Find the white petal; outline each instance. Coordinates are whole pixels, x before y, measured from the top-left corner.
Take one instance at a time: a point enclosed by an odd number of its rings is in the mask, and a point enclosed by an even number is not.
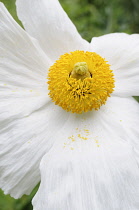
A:
[[[112,115],[111,118],[117,122],[121,123],[120,124],[121,129],[123,129],[124,135],[126,132],[127,136],[126,141],[128,141],[131,145],[134,151],[136,160],[137,160],[139,166],[139,104],[136,100],[131,97],[132,98],[121,98],[119,103],[117,103],[117,97],[113,97],[113,103],[117,104],[114,111],[112,111]]]
[[[26,193],[28,195],[39,181],[40,179],[39,165],[42,157],[49,149],[52,145],[54,140],[50,138],[62,127],[64,122],[67,118],[68,114],[58,107],[51,103],[48,93],[46,82],[46,76],[47,70],[50,64],[49,60],[39,46],[36,41],[33,40],[15,22],[11,17],[5,8],[1,2],[0,5],[0,16],[1,20],[0,27],[0,63],[1,61],[0,71],[0,128],[0,186],[6,194],[10,193],[13,197],[17,198]]]
[[[68,17],[67,15],[62,8],[58,0],[23,0],[18,0],[16,1],[17,7],[17,11],[19,19],[21,20],[26,30],[34,37],[38,40],[42,48],[50,57],[53,61],[59,58],[59,56],[67,52],[73,51],[76,50],[87,50],[88,44],[85,40],[83,40],[77,31],[75,27]]]
[[[41,183],[38,191],[33,200],[34,210],[55,210],[59,209],[70,210],[74,210],[78,209],[83,210],[90,210],[94,209],[101,210],[105,209],[110,210],[120,209],[125,210],[139,210],[139,204],[138,198],[139,194],[139,171],[132,148],[127,142],[114,132],[112,133],[107,130],[100,133],[104,134],[103,143],[101,141],[100,147],[95,146],[93,141],[80,142],[80,146],[74,145],[74,150],[71,150],[71,145],[67,145],[67,148],[62,148],[62,145],[58,144],[42,159],[40,170],[41,170]],[[63,131],[61,138],[63,138],[64,133]],[[99,133],[96,139],[99,139]],[[67,137],[65,133],[65,142]],[[100,123],[101,128],[104,126]],[[109,129],[112,129],[109,124]]]
[[[138,210],[139,206],[138,195],[139,197],[139,172],[138,167],[133,157],[132,152],[128,147],[120,143],[119,146],[115,145],[109,149],[108,148],[104,148],[94,152],[88,151],[88,153],[80,153],[80,155],[74,154],[74,150],[71,154],[65,151],[54,151],[49,159],[46,155],[43,159],[41,163],[41,184],[39,190],[36,195],[33,201],[34,210],[55,210],[59,209],[66,210],[78,210],[76,209],[85,210],[93,210],[91,209],[104,210],[104,209],[111,210],[119,209],[124,210]]]
[[[0,3],[0,59],[0,86],[2,87],[6,85],[10,88],[14,88],[18,87],[26,89],[39,88],[45,85],[46,81],[47,70],[51,64],[50,61],[34,39],[33,39],[15,22],[6,9],[2,3]]]
[[[139,35],[135,34],[134,35],[130,35],[122,33],[114,33],[95,38],[93,38],[91,43],[90,50],[95,52],[99,54],[107,60],[111,66],[111,68],[114,72],[116,81],[114,94],[121,96],[138,96],[139,94]]]
[[[36,185],[40,180],[39,166],[41,159],[45,153],[49,150],[52,145],[54,141],[53,135],[56,134],[63,125],[69,114],[64,111],[62,115],[61,108],[52,104],[44,94],[45,93],[40,93],[40,97],[32,93],[31,92],[30,96],[22,98],[13,98],[2,100],[0,103],[0,108],[1,112],[0,117],[0,126],[1,124],[0,138],[0,187],[4,190],[5,194],[10,194],[14,197],[17,198],[25,194],[29,194]]]
[[[126,99],[122,98],[114,97],[108,101],[106,106],[104,106],[97,112],[91,112],[84,115],[72,115],[60,131],[56,136],[57,141],[48,154],[43,157],[40,168],[41,172],[41,183],[38,191],[33,200],[34,210],[58,210],[56,209],[67,210],[90,210],[94,209],[101,210],[107,209],[108,210],[139,210],[139,170],[136,158],[136,154],[133,149],[135,142],[132,142],[132,137],[128,143],[128,128],[131,132],[132,128],[129,127],[133,125],[134,107],[136,111],[139,115],[139,109],[137,112],[137,105],[131,97]],[[118,104],[122,104],[121,108],[118,108]],[[136,126],[135,131],[139,134]],[[129,122],[125,122],[124,120],[129,120]],[[122,114],[123,108],[124,110],[124,114]],[[127,111],[131,111],[130,115]],[[127,117],[124,117],[126,112]],[[129,117],[133,118],[130,121]]]

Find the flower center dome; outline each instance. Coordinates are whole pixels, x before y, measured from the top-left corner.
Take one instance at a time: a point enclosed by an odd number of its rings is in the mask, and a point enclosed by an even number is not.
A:
[[[110,66],[104,58],[94,52],[74,51],[75,52],[66,53],[59,58],[50,68],[48,73],[49,95],[52,99],[55,104],[61,106],[64,110],[69,111],[73,113],[80,113],[90,111],[93,109],[98,110],[100,106],[106,103],[107,99],[113,91],[114,85],[114,75],[111,71]]]

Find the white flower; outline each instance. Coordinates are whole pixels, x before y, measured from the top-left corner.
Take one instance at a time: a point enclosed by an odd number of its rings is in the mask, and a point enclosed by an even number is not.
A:
[[[0,4],[0,125],[1,129],[0,134],[0,186],[6,194],[11,194],[14,198],[18,198],[24,194],[29,194],[39,181],[42,180],[39,189],[33,200],[33,206],[34,210],[139,210],[139,132],[138,128],[139,122],[139,108],[138,103],[131,97],[139,94],[139,35],[129,35],[121,33],[111,34],[92,39],[91,44],[81,38],[76,29],[63,10],[57,0],[17,0],[17,13],[26,30],[25,32],[12,18],[1,2]],[[106,88],[106,94],[112,96],[106,99],[106,104],[101,106],[98,111],[93,110],[82,114],[67,112],[59,106],[52,102],[51,98],[68,111],[69,107],[74,107],[74,111],[70,108],[71,111],[75,112],[74,103],[79,107],[79,100],[71,101],[67,99],[70,95],[64,96],[61,94],[65,87],[63,81],[67,69],[61,71],[64,76],[60,78],[56,75],[49,75],[49,80],[50,98],[48,94],[47,80],[48,74],[48,69],[55,68],[55,62],[62,54],[73,52],[77,52],[81,53],[81,51],[95,52],[107,61],[113,71],[115,83],[115,87],[113,92],[114,83],[109,82],[104,84],[111,84],[110,93]],[[82,60],[78,58],[75,67],[82,64],[86,70],[90,61]],[[59,89],[58,83],[53,82],[53,78],[58,78],[61,86],[61,91]],[[90,100],[84,99],[84,104],[88,104],[87,107],[91,106]],[[94,100],[99,101],[98,96],[94,95]],[[89,80],[94,77],[89,73]],[[97,83],[97,79],[94,83],[96,88]],[[104,76],[102,80],[109,78]],[[72,80],[77,80],[73,76]],[[100,96],[100,101],[104,100]],[[53,88],[53,84],[57,86]],[[70,73],[74,75],[75,72]]]

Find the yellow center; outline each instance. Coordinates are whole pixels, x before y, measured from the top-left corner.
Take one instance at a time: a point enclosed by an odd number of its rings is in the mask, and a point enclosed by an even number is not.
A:
[[[114,85],[114,74],[113,74],[109,64],[99,55],[93,52],[76,51],[64,54],[50,67],[48,75],[49,93],[50,96],[55,103],[60,106],[65,110],[74,113],[80,113],[90,111],[93,109],[98,110],[101,105],[105,104],[107,99],[113,91]]]

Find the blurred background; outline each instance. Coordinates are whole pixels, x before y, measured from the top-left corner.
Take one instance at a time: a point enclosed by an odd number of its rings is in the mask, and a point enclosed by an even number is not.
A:
[[[65,10],[77,28],[82,37],[89,41],[90,41],[92,37],[114,32],[123,32],[131,34],[134,33],[139,33],[139,0],[73,0],[75,1],[69,0],[59,0]],[[38,188],[38,185],[33,191],[30,196],[24,196],[20,199],[16,200],[12,198],[8,195],[4,195],[2,191],[0,191],[0,210],[32,210],[31,200]],[[21,22],[18,19],[16,13],[15,0],[1,0],[5,5],[11,14],[18,23],[22,26]],[[134,98],[139,101],[139,96]]]

